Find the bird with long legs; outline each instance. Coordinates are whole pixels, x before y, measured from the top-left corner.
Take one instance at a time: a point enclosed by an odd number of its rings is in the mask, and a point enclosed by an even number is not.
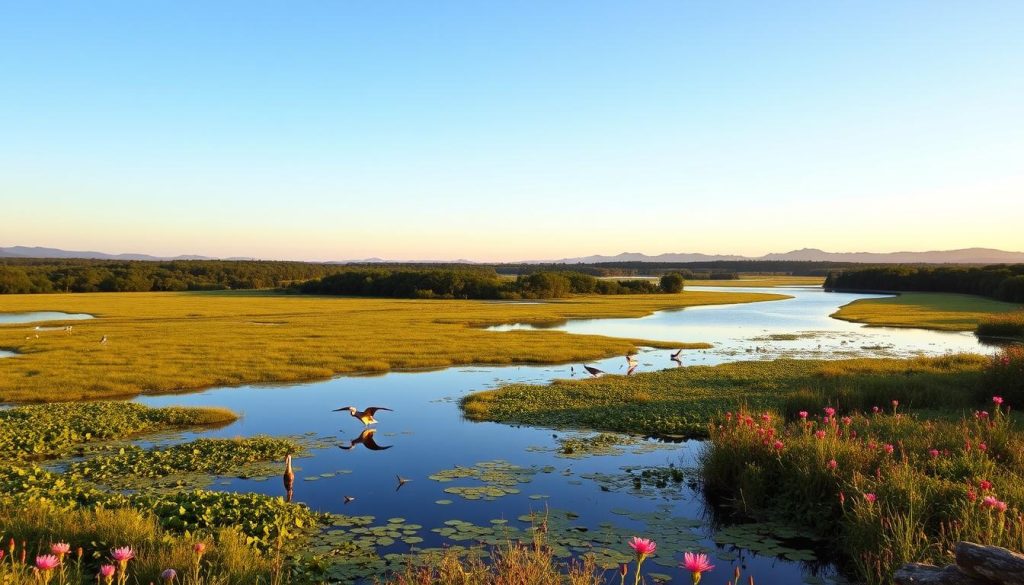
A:
[[[671,354],[670,353],[670,358],[674,361],[679,361],[680,359],[681,354],[683,350],[682,347],[675,352]]]
[[[360,421],[366,426],[378,423],[374,416],[379,411],[392,411],[392,409],[383,407],[369,407],[362,411],[357,410],[355,406],[347,406],[338,409],[334,409],[335,412],[349,411],[350,415]]]
[[[292,456],[290,453],[286,455],[285,462],[285,469],[283,475],[282,474],[283,483],[286,493],[286,501],[291,503],[293,496],[293,489],[295,476],[292,464]]]

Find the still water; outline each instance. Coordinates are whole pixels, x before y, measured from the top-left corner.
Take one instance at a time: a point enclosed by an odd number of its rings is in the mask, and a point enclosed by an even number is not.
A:
[[[568,459],[556,450],[563,431],[463,421],[456,401],[467,393],[512,382],[544,383],[553,379],[581,375],[581,364],[553,366],[472,367],[366,377],[344,377],[304,384],[220,388],[184,395],[139,397],[139,402],[154,406],[183,404],[225,406],[243,415],[239,422],[182,438],[310,434],[330,440],[296,461],[295,499],[316,510],[353,515],[373,515],[382,523],[395,516],[422,526],[423,547],[452,543],[430,529],[456,519],[487,527],[494,519],[525,528],[516,518],[531,511],[566,510],[579,515],[571,521],[586,539],[607,522],[629,533],[661,539],[657,560],[645,566],[652,572],[674,576],[673,583],[688,582],[678,566],[683,550],[708,549],[717,568],[705,578],[723,583],[739,565],[761,585],[841,582],[827,563],[800,563],[713,541],[718,530],[693,480],[700,441],[667,444],[643,437],[620,453]],[[971,335],[906,329],[869,328],[828,318],[839,306],[868,295],[825,293],[818,288],[763,289],[794,296],[789,300],[661,312],[644,318],[578,320],[557,327],[565,331],[670,341],[709,341],[714,349],[683,352],[683,365],[788,356],[830,358],[990,351]],[[446,487],[482,485],[471,478],[443,484],[428,477],[438,471],[500,460],[528,469],[518,491],[489,501],[468,499],[444,491]],[[363,425],[347,414],[331,410],[348,405],[392,408],[378,413],[377,451],[358,445],[349,450],[338,448],[360,435]],[[684,469],[685,481],[658,488],[634,486],[624,468],[671,465]],[[280,479],[276,477],[251,479],[222,478],[216,489],[284,495]],[[675,366],[667,350],[644,350],[639,357],[641,372]],[[652,518],[672,518],[687,527],[684,534],[663,535],[665,527],[652,528]],[[619,356],[590,364],[612,373],[619,373],[626,361]],[[379,548],[381,553],[409,551],[409,546],[400,542]],[[627,553],[624,540],[606,546]],[[398,490],[395,475],[412,479]],[[792,548],[813,548],[805,542]],[[495,327],[499,331],[522,326]]]
[[[28,323],[38,323],[50,321],[60,321],[92,319],[94,315],[84,314],[75,314],[52,311],[45,311],[41,312],[5,313],[0,313],[0,325],[6,325]],[[31,335],[33,331],[47,331],[64,329],[65,325],[55,326],[37,325],[28,329],[27,333]],[[17,355],[14,351],[0,350],[0,358],[11,357]]]

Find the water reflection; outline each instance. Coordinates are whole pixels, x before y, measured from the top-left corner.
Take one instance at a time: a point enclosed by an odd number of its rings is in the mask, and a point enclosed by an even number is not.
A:
[[[0,313],[0,325],[54,321],[79,320],[91,319],[95,316],[88,314],[81,314],[52,311],[41,311],[37,312]]]
[[[374,436],[377,431],[375,428],[367,428],[362,431],[358,437],[350,440],[348,445],[338,445],[339,449],[350,450],[359,445],[363,446],[367,449],[373,451],[378,451],[390,449],[393,445],[382,446],[377,443]]]

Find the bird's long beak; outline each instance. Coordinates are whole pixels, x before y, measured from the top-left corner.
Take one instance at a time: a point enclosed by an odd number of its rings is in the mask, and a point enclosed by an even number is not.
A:
[[[335,409],[332,411],[336,412],[348,410],[352,407],[347,406],[341,408]]]

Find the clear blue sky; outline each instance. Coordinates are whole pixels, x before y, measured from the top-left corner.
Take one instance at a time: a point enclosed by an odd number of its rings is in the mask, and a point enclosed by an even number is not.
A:
[[[354,2],[97,1],[5,2],[0,9],[0,243],[111,251],[307,259],[408,258],[529,259],[604,253],[690,251],[755,254],[809,246],[839,251],[916,250],[982,246],[1024,249],[1024,1],[674,1]]]

